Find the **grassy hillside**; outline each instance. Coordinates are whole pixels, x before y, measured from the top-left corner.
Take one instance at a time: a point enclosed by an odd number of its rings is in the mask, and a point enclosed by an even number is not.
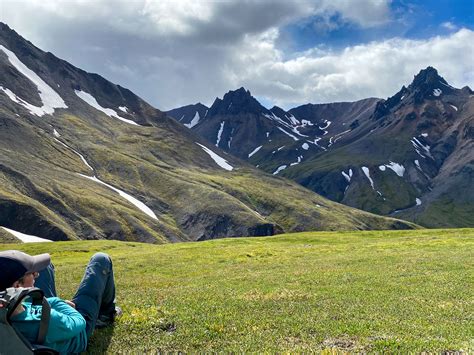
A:
[[[313,193],[294,182],[271,176],[226,156],[235,168],[232,172],[224,171],[197,145],[187,135],[193,134],[173,121],[164,121],[160,127],[141,127],[118,125],[102,117],[102,126],[98,128],[92,124],[96,116],[64,114],[49,121],[61,133],[60,140],[83,155],[95,170],[91,171],[79,156],[59,142],[43,119],[44,129],[11,118],[12,128],[1,128],[0,136],[0,225],[25,233],[55,240],[96,239],[110,239],[158,243],[236,236],[262,235],[309,230],[400,229],[417,227],[412,224],[374,215],[335,203]],[[78,174],[97,177],[139,199],[156,213],[157,220],[150,218],[111,189],[84,178]],[[29,145],[18,144],[24,139]]]
[[[404,352],[474,350],[474,229],[434,230],[300,233],[261,238],[226,239],[203,242],[157,245],[109,241],[88,241],[14,245],[22,250],[32,253],[50,252],[56,265],[58,288],[62,297],[70,298],[82,276],[83,266],[95,251],[105,251],[113,257],[118,288],[118,299],[125,312],[114,327],[95,333],[89,349],[96,352],[142,351],[156,349],[167,351],[293,351],[324,350]],[[0,245],[0,249],[11,249],[11,245]]]

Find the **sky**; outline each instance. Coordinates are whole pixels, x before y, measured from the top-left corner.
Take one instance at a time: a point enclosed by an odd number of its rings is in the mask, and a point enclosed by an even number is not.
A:
[[[474,86],[474,0],[178,0],[0,0],[0,19],[41,49],[48,51],[82,69],[99,74],[111,81],[129,89],[159,109],[167,110],[199,102],[210,106],[215,98],[243,86],[268,107],[276,105],[286,109],[303,104],[359,100],[368,97],[386,98],[394,94],[404,85],[408,85],[421,69],[432,66],[454,87]]]

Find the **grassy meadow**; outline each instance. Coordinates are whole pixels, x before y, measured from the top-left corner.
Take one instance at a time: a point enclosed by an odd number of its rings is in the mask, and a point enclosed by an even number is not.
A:
[[[96,332],[90,343],[90,353],[142,352],[151,350],[192,352],[201,351],[269,352],[282,351],[413,352],[474,351],[474,229],[453,229],[448,230],[375,231],[367,232],[318,232],[290,234],[261,238],[224,239],[204,242],[157,245],[110,241],[89,241],[0,245],[0,249],[18,248],[29,253],[50,252],[56,266],[58,291],[63,298],[71,298],[81,278],[84,266],[94,252],[103,251],[113,257],[119,303],[125,312],[113,327]]]

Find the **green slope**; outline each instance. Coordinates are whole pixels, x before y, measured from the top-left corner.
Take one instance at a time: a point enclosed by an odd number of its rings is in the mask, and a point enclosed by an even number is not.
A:
[[[113,239],[157,243],[169,241],[181,241],[245,235],[267,235],[275,233],[311,230],[411,228],[415,225],[377,216],[332,202],[305,189],[293,182],[270,176],[233,158],[226,157],[235,168],[231,173],[221,169],[194,141],[197,137],[173,121],[164,119],[157,127],[137,127],[118,123],[102,115],[93,115],[65,113],[52,118],[46,117],[31,124],[25,120],[10,116],[11,125],[0,130],[0,154],[0,224],[22,232],[56,240],[73,239]],[[79,176],[79,173],[88,176],[93,175],[139,199],[154,211],[158,219],[153,220],[109,188]],[[84,156],[95,171],[90,170],[77,154],[60,143],[52,134],[53,128],[61,133],[59,140]],[[90,122],[100,118],[101,123],[98,127]],[[17,136],[29,144],[18,143]]]
[[[194,352],[201,351],[269,351],[306,351],[333,350],[371,352],[415,352],[474,351],[474,302],[474,229],[442,230],[301,233],[261,238],[224,239],[199,243],[182,243],[159,246],[111,241],[62,242],[14,246],[31,253],[50,252],[56,265],[58,288],[62,297],[70,298],[80,280],[83,267],[93,252],[106,251],[113,257],[118,287],[118,299],[125,312],[114,327],[95,333],[89,351],[114,353],[133,351],[140,352],[153,350]],[[11,245],[0,245],[0,249],[10,249]]]

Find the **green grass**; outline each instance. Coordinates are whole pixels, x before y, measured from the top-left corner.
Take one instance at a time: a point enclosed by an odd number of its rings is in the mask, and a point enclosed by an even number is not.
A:
[[[325,232],[290,234],[271,237],[216,240],[207,242],[155,245],[109,241],[89,241],[15,245],[22,250],[32,253],[50,252],[56,265],[58,289],[62,297],[70,298],[82,276],[83,268],[90,256],[97,251],[104,251],[113,256],[119,301],[125,312],[114,327],[97,332],[90,342],[90,352],[150,351],[157,349],[164,351],[286,351],[333,350],[369,352],[474,351],[474,229],[455,229],[450,230],[375,231],[371,232]],[[12,244],[0,246],[0,250],[10,248]]]

